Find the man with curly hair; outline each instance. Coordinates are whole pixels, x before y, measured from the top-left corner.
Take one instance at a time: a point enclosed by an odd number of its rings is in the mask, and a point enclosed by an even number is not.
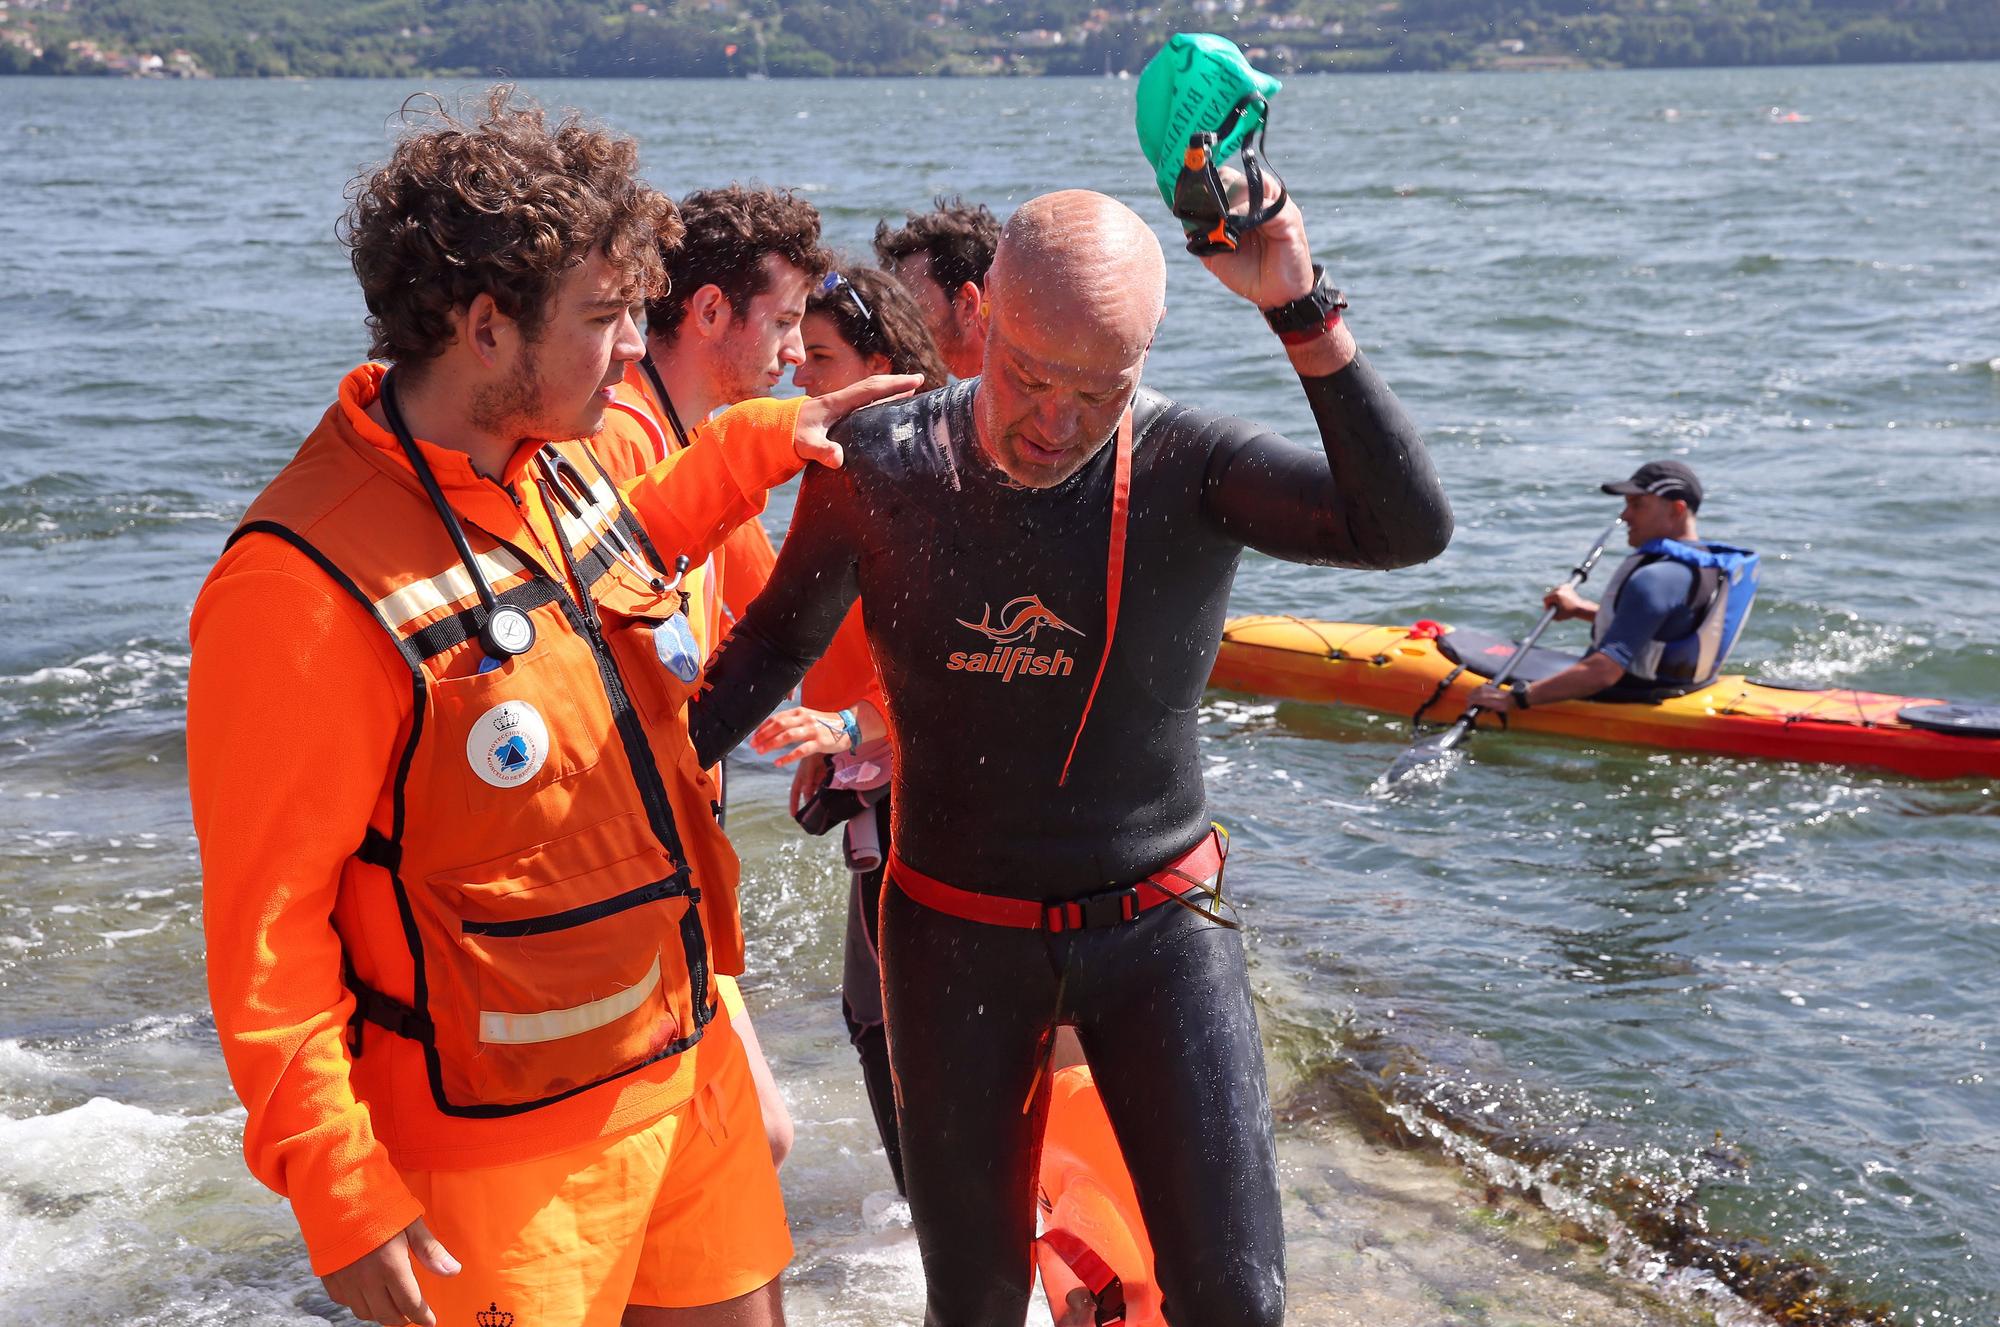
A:
[[[604,428],[613,388],[644,351],[634,311],[665,285],[658,245],[678,228],[671,200],[637,181],[635,144],[571,116],[555,122],[500,90],[468,121],[433,103],[383,166],[355,182],[342,232],[367,303],[376,362],[354,369],[299,452],[251,506],[194,605],[188,724],[188,778],[202,854],[210,988],[218,1036],[246,1113],[245,1152],[253,1173],[292,1203],[314,1269],[335,1301],[378,1324],[777,1324],[789,1235],[744,1056],[712,977],[742,968],[736,860],[710,811],[716,791],[687,740],[685,706],[700,668],[676,580],[809,458],[839,463],[824,430],[847,409],[915,380],[876,380],[837,400],[755,403],[714,420],[674,459],[638,472],[643,441]]]
[[[627,369],[613,404],[644,432],[661,459],[688,445],[690,429],[723,407],[768,396],[787,368],[804,362],[801,324],[809,291],[831,266],[832,258],[821,246],[821,218],[815,206],[787,191],[735,185],[689,193],[680,203],[675,226],[660,236],[667,287],[646,305],[647,355]],[[695,635],[705,654],[762,588],[775,561],[775,549],[761,525],[753,519],[734,529],[707,563],[693,570],[689,579]],[[723,982],[722,991],[746,1046],[773,1158],[781,1166],[793,1143],[794,1125],[733,980]]]
[[[938,197],[932,212],[908,214],[905,226],[893,230],[887,222],[878,223],[873,244],[882,266],[896,275],[922,307],[927,325],[954,377],[971,378],[980,374],[985,340],[984,284],[1001,237],[1001,223],[985,205],[967,203],[960,197]]]

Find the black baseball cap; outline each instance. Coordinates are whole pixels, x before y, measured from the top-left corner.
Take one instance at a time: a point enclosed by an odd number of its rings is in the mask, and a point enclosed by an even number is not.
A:
[[[1631,495],[1643,493],[1685,501],[1691,512],[1698,510],[1703,498],[1702,485],[1690,467],[1673,459],[1649,462],[1639,467],[1628,480],[1606,483],[1601,486],[1603,492],[1615,495]]]

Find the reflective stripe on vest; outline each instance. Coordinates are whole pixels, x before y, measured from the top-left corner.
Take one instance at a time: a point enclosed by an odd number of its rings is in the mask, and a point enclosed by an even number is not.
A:
[[[257,501],[232,538],[263,532],[297,547],[372,612],[411,669],[413,706],[407,739],[386,772],[392,823],[375,826],[358,860],[389,875],[412,975],[387,981],[364,966],[350,975],[363,1017],[422,1045],[434,1104],[447,1115],[477,1118],[519,1114],[577,1094],[692,1047],[716,1013],[709,945],[739,953],[735,859],[707,811],[714,786],[696,765],[684,722],[689,686],[665,667],[652,636],[681,607],[611,553],[603,532],[616,527],[631,547],[652,551],[583,443],[557,448],[586,478],[578,518],[542,492],[532,465],[517,483],[515,499],[577,541],[569,560],[590,601],[587,606],[531,552],[543,536],[511,544],[466,518],[467,535],[502,601],[524,608],[537,628],[532,650],[493,665],[475,641],[483,609],[439,518],[413,480],[385,469],[366,443],[323,427]]]
[[[482,1011],[480,1015],[480,1041],[490,1044],[527,1044],[552,1041],[597,1030],[637,1010],[661,982],[660,960],[656,957],[639,984],[607,997],[567,1009],[548,1010],[529,1014]]]

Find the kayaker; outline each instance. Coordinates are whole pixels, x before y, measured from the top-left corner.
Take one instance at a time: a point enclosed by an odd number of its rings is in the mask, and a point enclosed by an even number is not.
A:
[[[288,1199],[330,1299],[381,1324],[505,1321],[634,1327],[782,1321],[778,1275],[791,1254],[782,1201],[744,1056],[709,978],[742,963],[736,860],[709,810],[715,789],[686,740],[684,703],[700,667],[672,580],[813,455],[838,461],[824,424],[900,379],[813,401],[753,403],[720,416],[685,453],[615,488],[587,439],[605,426],[612,385],[644,349],[631,309],[663,283],[657,243],[675,231],[671,201],[636,180],[636,145],[573,117],[555,123],[497,90],[476,120],[436,113],[354,186],[341,231],[367,303],[376,362],[353,369],[316,429],[239,525],[193,607],[187,746],[214,1025],[245,1114],[244,1153],[256,1177]]]
[[[1000,238],[1001,224],[986,205],[939,197],[932,212],[907,214],[905,226],[893,230],[887,222],[878,223],[873,244],[880,264],[902,282],[923,311],[925,321],[951,374],[962,379],[978,375],[985,343],[983,286]]]
[[[1502,713],[1574,699],[1649,701],[1694,690],[1715,679],[1746,618],[1757,587],[1757,556],[1747,550],[1700,540],[1696,520],[1705,492],[1693,469],[1682,462],[1666,458],[1641,465],[1628,479],[1602,484],[1602,492],[1625,497],[1622,515],[1633,550],[1612,575],[1602,604],[1585,599],[1568,583],[1546,593],[1543,606],[1555,610],[1557,620],[1584,620],[1593,624],[1591,649],[1576,663],[1539,681],[1516,681],[1503,688],[1483,684],[1469,695],[1467,704]]]
[[[1075,189],[1028,201],[1009,220],[985,288],[989,313],[981,378],[865,413],[847,433],[849,462],[832,484],[808,479],[771,583],[711,662],[710,687],[690,712],[706,760],[748,735],[827,645],[858,594],[886,695],[895,750],[896,843],[879,935],[908,1192],[926,1272],[929,1323],[1019,1327],[1029,1288],[1035,1153],[1048,1093],[1047,1056],[1055,1024],[1075,1025],[1135,1179],[1169,1317],[1187,1323],[1273,1324],[1283,1319],[1284,1243],[1264,1065],[1240,938],[1217,906],[1222,844],[1208,817],[1195,726],[1236,566],[1246,546],[1297,562],[1387,570],[1433,558],[1450,538],[1450,511],[1417,431],[1340,319],[1343,301],[1313,262],[1296,203],[1205,264],[1279,333],[1321,437],[1310,450],[1245,421],[1185,407],[1138,385],[1165,303],[1165,259],[1147,223],[1114,199]]]
[[[646,304],[646,357],[628,367],[614,403],[647,430],[662,458],[686,447],[691,429],[725,406],[767,397],[788,369],[805,362],[801,330],[807,296],[833,259],[821,244],[821,218],[813,204],[786,191],[733,184],[687,194],[678,205],[679,237],[661,246],[667,281],[664,291]],[[691,620],[704,659],[767,580],[776,552],[760,521],[752,519],[735,528],[705,564],[691,572]],[[734,977],[723,977],[718,984],[746,1050],[774,1160],[782,1166],[794,1142],[795,1127]],[[718,768],[720,817],[726,821],[727,772]]]

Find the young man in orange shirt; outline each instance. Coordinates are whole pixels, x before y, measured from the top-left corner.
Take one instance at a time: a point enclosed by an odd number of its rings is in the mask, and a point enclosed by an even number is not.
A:
[[[660,244],[667,288],[646,304],[646,356],[628,367],[612,405],[646,436],[656,456],[664,459],[688,445],[692,429],[722,407],[767,397],[789,368],[804,361],[801,325],[808,293],[833,261],[822,247],[818,209],[786,191],[734,185],[687,194],[678,205],[678,233]],[[761,524],[753,519],[737,527],[689,580],[693,629],[704,658],[769,579],[776,552]],[[794,1125],[733,979],[721,989],[747,1052],[773,1157],[782,1166],[794,1140]]]
[[[820,216],[813,205],[784,191],[732,185],[688,194],[678,206],[681,234],[661,247],[668,287],[646,305],[646,356],[628,367],[613,404],[648,434],[661,458],[687,445],[691,430],[722,407],[767,397],[789,368],[804,361],[801,325],[808,294],[831,265],[832,257],[821,246]],[[696,631],[708,650],[767,581],[776,553],[760,524],[750,521],[732,533],[704,571],[706,611],[697,614]]]
[[[377,363],[357,367],[298,454],[251,507],[194,606],[188,737],[190,788],[202,850],[211,995],[219,1037],[247,1116],[244,1150],[255,1175],[290,1200],[327,1293],[363,1319],[385,1324],[494,1321],[586,1327],[781,1323],[778,1277],[791,1247],[747,1069],[712,977],[742,965],[736,862],[711,813],[716,790],[687,741],[685,710],[700,664],[676,580],[810,457],[839,463],[824,429],[845,410],[909,382],[876,380],[838,400],[752,404],[710,423],[690,448],[644,474],[616,473],[592,449],[616,384],[643,349],[632,311],[661,287],[657,239],[673,229],[671,201],[635,180],[635,146],[589,125],[511,106],[504,90],[469,124],[442,113],[356,186],[342,232],[366,296]]]

